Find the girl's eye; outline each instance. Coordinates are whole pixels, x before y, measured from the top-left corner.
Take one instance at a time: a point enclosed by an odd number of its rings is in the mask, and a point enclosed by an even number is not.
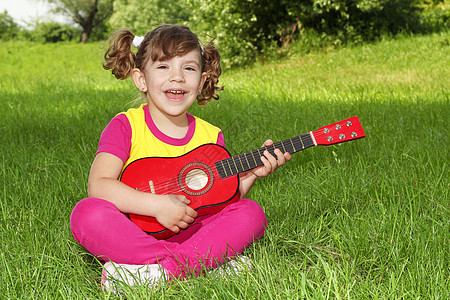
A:
[[[197,70],[193,67],[188,66],[184,68],[187,70],[190,71],[195,71]]]
[[[165,69],[169,68],[165,65],[164,65],[157,66],[157,69]]]

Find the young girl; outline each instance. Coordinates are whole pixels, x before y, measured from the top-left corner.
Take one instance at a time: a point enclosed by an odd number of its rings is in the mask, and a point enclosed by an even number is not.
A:
[[[238,256],[252,243],[263,236],[267,224],[264,212],[256,202],[244,198],[258,177],[266,177],[291,158],[277,149],[274,157],[266,151],[261,159],[264,164],[240,176],[240,200],[229,205],[218,213],[197,217],[197,212],[187,205],[191,202],[183,195],[160,195],[138,191],[117,180],[125,167],[135,160],[145,157],[178,157],[206,143],[214,143],[224,146],[223,133],[216,127],[186,112],[196,100],[202,105],[220,97],[215,93],[223,89],[217,86],[221,72],[219,53],[210,43],[203,47],[196,36],[185,26],[163,25],[145,34],[144,38],[135,36],[128,30],[118,31],[112,39],[111,44],[105,55],[104,69],[110,69],[117,79],[125,79],[131,76],[136,86],[146,97],[147,103],[114,117],[104,130],[100,138],[99,147],[91,168],[88,185],[88,197],[75,206],[71,216],[71,230],[76,240],[95,256],[105,262],[102,281],[104,290],[116,290],[114,285],[118,280],[130,285],[138,284],[142,280],[155,284],[161,278],[183,278],[190,274],[199,274],[201,270],[215,268]],[[125,214],[152,216],[162,225],[176,234],[166,240],[159,240],[141,230]],[[270,139],[263,144],[268,147],[273,144]],[[138,48],[136,55],[131,50],[132,45]]]

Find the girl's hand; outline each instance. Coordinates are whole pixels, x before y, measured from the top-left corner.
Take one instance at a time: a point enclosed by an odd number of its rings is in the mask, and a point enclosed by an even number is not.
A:
[[[181,195],[175,195],[166,195],[159,197],[155,198],[154,204],[157,211],[155,217],[159,223],[165,227],[173,232],[178,233],[182,229],[188,228],[189,224],[193,222],[198,213],[187,205],[191,202],[185,196]]]
[[[244,199],[250,190],[258,177],[265,177],[273,173],[277,168],[281,166],[287,162],[291,159],[291,155],[287,152],[283,154],[279,149],[275,149],[276,158],[267,151],[264,152],[264,156],[260,159],[264,164],[240,175],[240,187],[239,191],[240,193],[240,197]],[[273,140],[266,140],[263,145],[267,147],[273,145]]]
[[[263,165],[249,171],[258,178],[261,177],[265,177],[271,174],[279,167],[283,165],[291,159],[291,155],[287,152],[283,154],[277,147],[274,152],[276,157],[270,154],[266,149],[263,154],[265,154],[261,158]],[[263,147],[265,146],[267,147],[273,145],[273,141],[269,139],[264,142]]]

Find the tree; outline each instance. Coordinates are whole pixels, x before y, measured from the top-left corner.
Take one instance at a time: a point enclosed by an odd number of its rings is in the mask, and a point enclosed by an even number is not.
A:
[[[134,33],[143,35],[150,30],[163,23],[178,24],[182,24],[188,20],[190,12],[188,10],[185,1],[150,0],[143,1],[141,0],[114,0],[114,12],[109,21],[110,25],[115,29],[124,28],[128,28],[134,32]]]
[[[20,30],[19,26],[15,23],[12,17],[8,15],[7,11],[6,10],[2,13],[0,13],[0,39],[10,39],[16,37]]]
[[[112,15],[113,9],[113,4],[114,0],[46,0],[50,3],[54,3],[56,7],[55,11],[67,15],[77,24],[83,29],[80,37],[80,42],[85,43],[88,39],[94,28],[102,24]]]

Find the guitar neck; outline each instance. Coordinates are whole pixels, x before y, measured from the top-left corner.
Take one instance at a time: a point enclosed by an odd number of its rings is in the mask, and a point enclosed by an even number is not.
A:
[[[310,133],[305,134],[275,143],[271,146],[267,147],[263,147],[219,161],[215,163],[216,168],[221,178],[226,178],[241,173],[245,172],[263,164],[261,157],[266,149],[269,153],[275,156],[274,151],[277,147],[283,154],[287,152],[291,154],[295,153],[315,145],[315,143],[312,139]]]

